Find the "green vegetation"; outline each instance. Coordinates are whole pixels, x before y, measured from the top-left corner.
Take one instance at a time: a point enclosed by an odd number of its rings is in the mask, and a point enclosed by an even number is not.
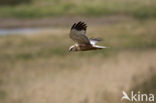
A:
[[[5,18],[19,18],[25,20],[25,18],[31,19],[32,18],[44,18],[61,16],[71,18],[74,16],[80,17],[87,16],[94,16],[93,19],[88,19],[85,21],[90,21],[88,24],[87,36],[91,38],[100,37],[104,40],[97,44],[110,47],[106,49],[96,51],[92,51],[69,53],[68,50],[69,46],[73,45],[73,41],[69,39],[69,27],[63,21],[61,26],[57,25],[53,25],[52,29],[40,30],[34,35],[12,35],[1,35],[0,38],[0,102],[5,103],[46,103],[44,102],[56,103],[121,103],[122,90],[131,89],[136,91],[140,90],[144,92],[152,92],[156,93],[155,89],[156,85],[156,77],[155,72],[149,73],[148,72],[150,68],[156,69],[156,39],[156,0],[78,0],[54,0],[32,0],[32,2],[28,4],[21,4],[12,6],[0,5],[0,20],[6,19],[7,23],[11,23]],[[110,15],[116,19],[117,16],[112,15],[123,15],[120,20],[114,21],[110,18],[108,23],[103,17],[96,23],[99,16],[105,16]],[[133,85],[130,84],[132,79],[141,80],[137,78],[145,79],[143,77],[147,78],[142,81],[134,81]],[[137,76],[142,73],[146,73],[146,76]],[[19,23],[21,27],[26,23]],[[33,25],[29,22],[27,26],[31,26]],[[100,20],[104,20],[106,21],[101,23]],[[136,18],[141,20],[134,19]]]
[[[94,56],[94,54],[99,55],[107,56],[113,54],[111,53],[116,53],[123,50],[143,50],[154,49],[156,48],[156,44],[155,37],[156,39],[155,31],[156,23],[154,20],[150,20],[143,22],[139,22],[134,20],[130,20],[130,21],[125,22],[106,25],[102,25],[97,27],[91,26],[89,27],[88,34],[89,37],[100,37],[104,39],[100,44],[103,45],[110,47],[109,49],[98,51],[89,51],[87,54],[89,56]],[[70,47],[73,43],[68,37],[68,32],[67,33],[60,36],[57,36],[61,34],[59,33],[52,33],[54,32],[44,35],[40,35],[40,34],[32,36],[16,35],[10,36],[12,35],[5,36],[1,36],[0,39],[0,50],[1,48],[0,54],[0,58],[4,60],[19,60],[17,59],[27,60],[35,58],[47,58],[56,56],[60,57],[69,55],[68,51],[69,45]],[[81,56],[85,56],[86,55],[85,51],[81,53],[77,53],[77,55]],[[69,28],[66,28],[62,30],[64,30],[68,31]],[[58,41],[64,41],[62,42],[56,42]]]
[[[123,15],[132,16],[138,18],[156,18],[156,1],[154,0],[130,0],[132,1],[126,0],[95,0],[91,2],[89,1],[91,0],[84,0],[86,1],[80,0],[74,1],[72,0],[67,2],[63,0],[33,0],[31,4],[23,4],[15,6],[1,6],[0,9],[0,16],[1,18],[6,17],[11,18],[9,17],[26,18],[48,17],[57,16],[94,16],[113,15]]]
[[[6,93],[4,91],[0,91],[0,101],[4,99],[5,99]]]
[[[30,3],[32,1],[30,0],[0,0],[0,5],[9,5],[7,6],[11,5],[9,6],[17,5],[23,3]]]

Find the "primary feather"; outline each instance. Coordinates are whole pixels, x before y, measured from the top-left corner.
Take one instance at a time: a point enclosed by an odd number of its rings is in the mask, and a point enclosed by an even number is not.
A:
[[[87,27],[85,23],[80,21],[81,22],[76,23],[75,22],[71,28],[70,34],[70,38],[74,41],[79,44],[90,44],[88,37],[86,35],[86,31]]]

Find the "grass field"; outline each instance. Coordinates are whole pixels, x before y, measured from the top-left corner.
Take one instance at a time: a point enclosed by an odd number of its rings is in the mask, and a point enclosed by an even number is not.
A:
[[[67,0],[69,1],[63,0],[33,0],[32,3],[28,4],[23,4],[15,6],[1,6],[0,9],[0,18],[13,18],[11,17],[18,18],[38,18],[58,16],[97,16],[116,15],[122,15],[131,16],[137,18],[155,18],[156,16],[156,1],[154,0],[92,0],[90,3],[90,0]]]
[[[122,92],[123,90],[129,93],[132,91],[141,91],[141,93],[156,93],[156,39],[156,0],[67,0],[32,0],[32,3],[11,6],[1,5],[0,8],[0,31],[3,28],[7,29],[34,28],[38,28],[38,32],[31,33],[27,32],[19,34],[0,35],[0,103],[121,103]],[[84,21],[88,24],[87,35],[89,38],[99,37],[104,40],[98,44],[110,47],[102,50],[81,52],[69,53],[68,49],[74,42],[69,37],[69,29],[74,22],[80,21]],[[126,99],[123,103],[129,103]]]
[[[68,50],[69,46],[73,44],[72,40],[69,39],[68,35],[70,27],[67,26],[57,27],[53,29],[46,32],[41,30],[37,35],[12,35],[0,36],[0,102],[7,103],[76,103],[119,103],[122,95],[122,90],[128,91],[132,89],[137,90],[140,88],[143,90],[150,91],[155,93],[155,77],[156,63],[155,65],[156,57],[156,43],[155,39],[156,37],[155,33],[156,21],[151,19],[143,21],[138,21],[134,19],[128,19],[118,22],[106,23],[98,25],[90,24],[87,32],[89,37],[100,37],[104,39],[99,45],[103,45],[111,47],[103,50],[83,52],[69,53]],[[141,86],[143,82],[146,86]]]

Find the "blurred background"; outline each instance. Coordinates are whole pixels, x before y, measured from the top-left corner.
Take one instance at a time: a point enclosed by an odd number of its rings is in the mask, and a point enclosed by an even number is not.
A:
[[[123,90],[129,93],[132,91],[141,91],[141,93],[156,93],[156,13],[156,0],[0,0],[0,103],[120,103]],[[100,37],[104,40],[98,44],[109,47],[111,48],[95,51],[68,53],[68,48],[74,43],[68,36],[72,24],[79,21],[84,21],[88,24],[87,35],[89,37]],[[123,103],[129,103],[125,99]]]

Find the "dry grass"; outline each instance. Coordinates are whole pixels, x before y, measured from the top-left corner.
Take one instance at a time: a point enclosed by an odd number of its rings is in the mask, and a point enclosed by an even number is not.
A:
[[[5,69],[1,75],[3,82],[0,89],[4,91],[6,96],[3,102],[8,103],[10,102],[15,103],[21,103],[19,102],[28,103],[44,103],[42,102],[51,103],[61,103],[59,102],[68,103],[108,103],[106,102],[113,103],[116,101],[120,102],[121,90],[128,90],[131,85],[132,79],[138,75],[138,74],[148,72],[151,66],[156,68],[155,59],[156,57],[155,50],[153,51],[141,52],[122,52],[114,57],[107,59],[99,56],[95,57],[87,57],[89,58],[83,57],[79,58],[70,56],[62,58],[56,58],[56,57],[43,60],[44,59],[40,59],[25,61],[19,61],[9,67]],[[89,102],[82,102],[87,101]]]
[[[133,20],[125,22],[120,22],[108,24],[99,25],[89,25],[88,32],[90,37],[101,37],[105,40],[100,44],[103,45],[109,46],[112,48],[99,51],[94,51],[78,53],[68,53],[68,47],[73,43],[68,37],[68,33],[69,29],[67,28],[46,31],[40,31],[40,35],[16,35],[0,36],[0,41],[0,102],[7,103],[66,103],[113,103],[115,102],[120,103],[121,93],[122,90],[129,90],[131,87],[134,78],[138,78],[138,75],[148,73],[150,67],[156,68],[156,53],[155,46],[156,48],[155,35],[155,30],[156,24],[154,20],[150,20],[142,22]]]

